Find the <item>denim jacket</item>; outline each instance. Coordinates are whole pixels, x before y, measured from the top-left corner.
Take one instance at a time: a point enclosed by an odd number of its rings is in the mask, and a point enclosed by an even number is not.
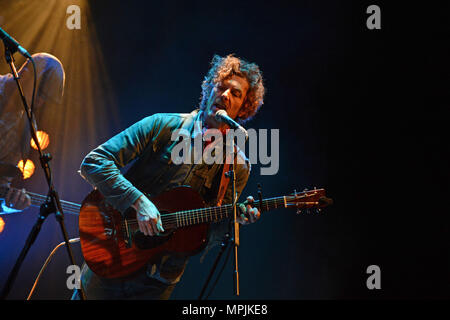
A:
[[[123,131],[90,152],[82,162],[80,170],[82,176],[102,193],[108,203],[118,210],[123,213],[144,193],[150,196],[156,195],[177,186],[184,185],[189,185],[201,195],[208,206],[215,206],[217,202],[217,195],[223,168],[223,164],[174,164],[171,157],[172,148],[179,142],[171,140],[172,132],[177,129],[183,129],[190,133],[192,139],[191,149],[194,145],[194,138],[201,134],[201,117],[202,111],[195,110],[189,114],[159,113],[145,118]],[[239,197],[247,182],[250,172],[250,163],[242,151],[238,150],[238,157],[241,161],[236,166],[236,191]],[[211,229],[207,251],[221,240],[227,230],[227,221],[211,224]],[[221,205],[231,203],[232,197],[231,184],[230,182]],[[120,169],[133,161],[127,173],[122,174]]]

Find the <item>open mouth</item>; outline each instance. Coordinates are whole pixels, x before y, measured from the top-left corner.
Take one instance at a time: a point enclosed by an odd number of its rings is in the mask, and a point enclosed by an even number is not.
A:
[[[226,112],[226,107],[219,104],[215,104],[214,103],[213,108],[216,113],[218,110],[225,110]]]

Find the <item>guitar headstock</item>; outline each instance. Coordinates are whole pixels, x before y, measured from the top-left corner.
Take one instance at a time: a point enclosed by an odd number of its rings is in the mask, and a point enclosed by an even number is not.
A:
[[[286,202],[287,208],[297,208],[297,215],[303,212],[310,213],[312,208],[318,214],[321,210],[323,208],[333,204],[333,199],[326,197],[325,189],[318,189],[314,188],[313,190],[308,190],[306,189],[302,192],[297,192],[295,189],[293,194],[286,196]]]

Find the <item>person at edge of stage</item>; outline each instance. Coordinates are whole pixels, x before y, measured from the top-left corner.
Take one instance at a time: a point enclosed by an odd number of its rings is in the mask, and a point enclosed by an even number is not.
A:
[[[122,213],[131,207],[135,209],[140,231],[149,237],[164,231],[158,209],[143,193],[157,195],[176,186],[187,185],[198,191],[208,206],[216,206],[219,186],[223,165],[215,163],[211,165],[204,163],[175,165],[171,160],[171,151],[177,142],[170,139],[175,129],[186,129],[192,138],[205,134],[206,130],[215,128],[225,133],[228,127],[214,118],[217,110],[224,109],[231,118],[242,124],[251,119],[263,104],[264,88],[262,74],[258,66],[231,54],[225,57],[214,55],[211,63],[211,67],[203,81],[200,107],[188,114],[160,113],[149,116],[136,123],[93,150],[84,158],[80,170],[82,177],[99,190],[105,198],[106,202]],[[88,299],[169,299],[174,287],[180,280],[189,257],[179,254],[169,254],[162,257],[157,263],[149,264],[142,270],[128,277],[116,279],[106,279],[97,275],[84,263],[81,274],[81,283]],[[247,182],[250,172],[250,164],[242,150],[237,150],[237,165],[235,169],[236,175],[236,192],[239,197]],[[254,223],[260,216],[258,209],[251,206],[254,198],[248,197],[244,203],[239,204],[239,224]],[[205,253],[221,242],[228,229],[229,220],[211,224],[211,231]],[[221,205],[232,203],[231,183],[229,183]],[[122,175],[120,168],[135,160],[126,173]],[[71,299],[79,299],[76,291]]]
[[[12,183],[22,184],[22,174],[18,167],[19,160],[26,159],[30,151],[30,141],[31,137],[28,120],[13,75],[9,73],[0,76],[0,190],[7,190],[0,200],[0,214],[18,213],[31,206],[31,199],[24,188],[12,188]],[[46,108],[61,105],[65,82],[65,73],[62,63],[53,55],[46,53],[37,53],[32,55],[36,68],[36,85],[34,107],[33,111],[36,117]],[[18,71],[19,79],[27,102],[30,108],[34,81],[33,66],[28,58]]]

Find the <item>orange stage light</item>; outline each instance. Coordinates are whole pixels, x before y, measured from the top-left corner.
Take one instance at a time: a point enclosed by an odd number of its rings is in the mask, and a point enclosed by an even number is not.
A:
[[[37,131],[36,134],[38,141],[39,144],[41,148],[41,150],[43,150],[48,147],[50,141],[49,140],[49,136],[46,132],[42,131]],[[32,137],[30,143],[32,148],[36,150],[38,149]]]
[[[2,233],[4,229],[5,224],[4,220],[0,217],[0,233]]]
[[[26,179],[30,178],[34,173],[35,169],[35,165],[34,164],[31,160],[27,159],[26,161],[25,159],[25,164],[23,160],[20,160],[17,166],[21,171],[23,175],[23,178]]]

